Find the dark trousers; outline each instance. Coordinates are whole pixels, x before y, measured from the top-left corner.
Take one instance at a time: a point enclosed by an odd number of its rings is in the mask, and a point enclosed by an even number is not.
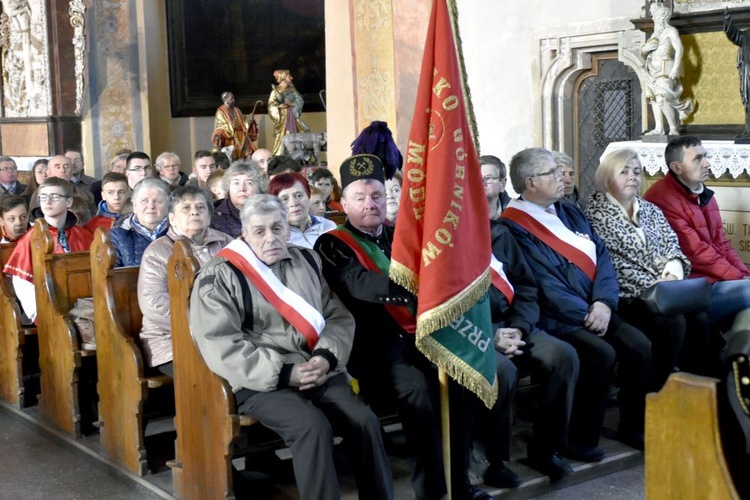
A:
[[[651,378],[648,385],[648,392],[658,392],[674,369],[677,364],[684,341],[687,325],[685,316],[681,315],[668,316],[651,312],[642,300],[636,299],[631,300],[623,299],[619,302],[618,315],[625,321],[639,329],[650,339],[652,356]]]
[[[379,420],[369,408],[354,396],[344,374],[330,379],[320,387],[304,391],[292,388],[268,392],[254,392],[239,407],[238,412],[254,417],[264,425],[278,434],[291,449],[293,458],[293,465],[300,497],[304,499],[339,499],[340,493],[333,458],[333,428],[341,436],[355,474],[360,498],[385,499],[393,498],[392,477],[387,456],[382,441]]]
[[[618,363],[618,373],[620,420],[619,428],[621,433],[642,433],[644,429],[645,411],[645,396],[650,373],[651,353],[649,340],[641,331],[620,319],[616,314],[612,314],[607,332],[602,338],[584,328],[560,338],[570,343],[577,351],[580,364],[580,374],[576,388],[570,424],[569,442],[588,447],[597,446],[603,423],[607,393],[611,383],[615,359]]]
[[[533,381],[540,385],[535,402],[537,407],[533,419],[533,435],[529,445],[529,454],[549,455],[567,443],[569,423],[573,405],[576,385],[579,378],[580,367],[577,353],[573,346],[538,329],[529,333],[526,337],[526,345],[522,348],[525,354],[511,358],[522,374],[530,374]]]
[[[391,346],[391,356],[387,361],[377,357],[377,361],[361,367],[358,373],[361,392],[368,402],[395,402],[397,406],[409,450],[413,458],[412,483],[417,499],[440,499],[448,492],[444,476],[440,426],[440,413],[437,370],[416,348],[410,341],[402,344]]]
[[[510,450],[511,424],[511,404],[515,395],[518,378],[518,370],[511,360],[502,353],[496,352],[498,384],[499,386],[497,403],[489,410],[482,402],[475,398],[476,416],[474,430],[476,439],[484,446],[487,459],[492,463],[509,460]],[[459,411],[454,409],[454,396],[451,392],[451,428],[455,431],[454,414]],[[469,452],[473,440],[468,439]]]
[[[571,345],[540,330],[534,330],[525,337],[526,345],[522,348],[524,354],[510,359],[501,353],[497,353],[499,392],[500,396],[496,405],[490,410],[481,407],[477,412],[477,439],[484,445],[487,457],[493,463],[509,459],[511,428],[511,402],[514,398],[519,369],[522,374],[530,374],[535,383],[540,385],[535,402],[536,410],[533,419],[533,435],[529,445],[529,454],[550,455],[567,442],[568,429],[579,370],[578,357],[575,350]]]
[[[157,371],[163,375],[167,375],[173,378],[174,378],[174,369],[173,362],[172,361],[153,367],[153,370]]]

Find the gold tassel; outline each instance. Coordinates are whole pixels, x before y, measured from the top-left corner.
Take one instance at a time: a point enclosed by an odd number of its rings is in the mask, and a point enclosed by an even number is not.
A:
[[[491,384],[480,374],[461,359],[431,337],[417,338],[417,347],[429,360],[443,370],[458,383],[476,394],[488,408],[492,408],[497,400],[499,391],[496,373]]]
[[[418,295],[419,289],[419,276],[410,268],[394,260],[392,260],[389,267],[389,276],[392,281],[408,290],[414,295]]]
[[[488,269],[461,292],[438,306],[417,316],[417,327],[416,332],[418,340],[423,337],[427,336],[437,330],[445,327],[462,315],[477,303],[488,290],[490,283],[490,278],[489,269]]]

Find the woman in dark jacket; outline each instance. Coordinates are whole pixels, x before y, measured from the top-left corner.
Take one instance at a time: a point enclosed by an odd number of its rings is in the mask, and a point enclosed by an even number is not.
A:
[[[210,227],[228,234],[234,238],[241,236],[242,228],[240,217],[240,211],[247,199],[254,195],[267,192],[269,183],[268,177],[254,161],[245,159],[233,162],[224,175],[223,180],[225,190],[228,194],[227,198],[216,202],[214,214],[211,219]]]
[[[152,241],[166,234],[169,228],[167,214],[170,192],[169,188],[164,181],[154,178],[145,178],[136,185],[132,195],[133,213],[119,219],[110,232],[111,241],[115,247],[117,256],[116,267],[136,266],[140,265],[143,252]]]

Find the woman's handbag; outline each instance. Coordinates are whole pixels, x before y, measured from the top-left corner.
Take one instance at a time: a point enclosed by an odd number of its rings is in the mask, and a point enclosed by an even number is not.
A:
[[[651,312],[668,315],[702,312],[710,309],[711,304],[709,291],[710,287],[706,278],[694,278],[691,279],[660,281],[644,290],[639,297],[644,302]]]

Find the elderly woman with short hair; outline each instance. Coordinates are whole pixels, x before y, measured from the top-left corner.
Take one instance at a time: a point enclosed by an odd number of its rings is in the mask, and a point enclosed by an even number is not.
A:
[[[138,293],[139,305],[143,314],[142,328],[140,334],[148,366],[153,367],[166,374],[172,375],[172,352],[167,263],[176,241],[187,240],[192,248],[193,254],[201,266],[217,255],[220,250],[233,239],[225,233],[209,228],[209,223],[213,207],[209,194],[204,190],[194,186],[182,186],[175,190],[170,198],[168,215],[170,227],[166,235],[153,242],[144,252],[138,282]]]
[[[181,161],[179,157],[176,153],[166,151],[160,154],[157,157],[154,164],[158,177],[169,185],[173,189],[185,184],[188,180],[188,175],[180,171]]]
[[[623,319],[640,329],[651,339],[653,360],[651,391],[658,391],[677,364],[684,371],[707,375],[718,375],[719,363],[719,346],[715,339],[711,339],[707,314],[693,313],[668,316],[650,311],[639,296],[649,287],[660,280],[681,280],[689,274],[690,262],[680,249],[678,239],[660,209],[640,197],[642,182],[642,168],[637,152],[626,149],[613,152],[604,157],[596,173],[597,190],[591,196],[585,211],[594,229],[607,246],[617,273],[620,290],[618,313]]]
[[[307,180],[300,173],[285,173],[274,176],[269,185],[269,194],[276,196],[286,208],[290,232],[288,243],[311,249],[319,236],[335,228],[336,224],[332,221],[321,217],[317,217],[310,214],[310,189]]]
[[[136,185],[131,196],[133,207],[133,213],[118,219],[110,232],[110,237],[117,254],[116,267],[139,266],[144,250],[153,241],[167,233],[169,225],[167,218],[167,210],[170,193],[169,187],[162,180],[155,178],[145,178]]]
[[[211,228],[221,231],[235,238],[241,236],[242,230],[242,225],[240,217],[240,211],[247,199],[254,195],[267,192],[269,183],[268,177],[256,162],[246,159],[235,161],[225,173],[223,179],[224,188],[229,197],[217,202],[215,206],[215,212],[211,220]]]
[[[585,211],[585,204],[580,197],[576,184],[576,174],[573,159],[568,155],[564,153],[554,151],[553,156],[554,160],[558,167],[562,168],[563,181],[564,187],[564,195],[563,200],[573,204]]]

